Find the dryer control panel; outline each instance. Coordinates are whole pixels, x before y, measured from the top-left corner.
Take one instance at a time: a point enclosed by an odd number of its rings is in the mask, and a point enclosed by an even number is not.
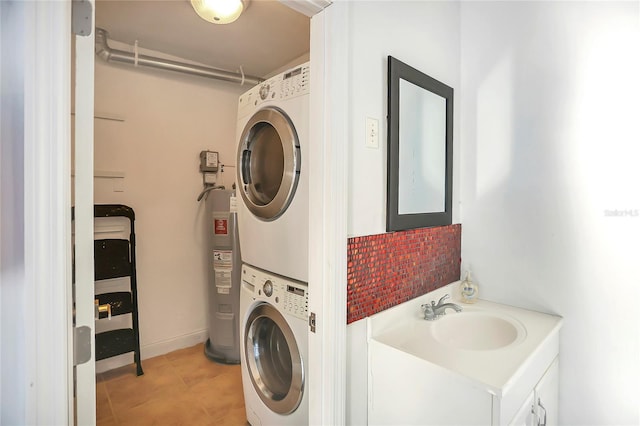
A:
[[[248,288],[252,288],[254,299],[267,301],[273,305],[282,313],[291,315],[306,321],[308,317],[308,286],[304,283],[292,280],[260,270],[251,267],[247,265],[243,265],[242,270],[242,280],[249,284]]]
[[[292,68],[265,81],[255,86],[240,96],[238,104],[238,117],[242,117],[248,113],[254,110],[264,103],[272,101],[284,100],[304,95],[309,93],[310,83],[309,79],[310,71],[309,63],[308,62],[299,66]]]
[[[309,66],[308,63],[281,74],[280,88],[280,99],[285,99],[309,93]]]

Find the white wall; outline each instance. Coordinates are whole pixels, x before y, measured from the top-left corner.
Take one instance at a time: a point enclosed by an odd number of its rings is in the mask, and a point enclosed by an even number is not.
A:
[[[96,58],[96,114],[120,117],[124,122],[96,119],[95,124],[95,170],[124,172],[123,192],[114,192],[117,180],[95,179],[95,203],[120,203],[132,206],[136,214],[137,260],[140,330],[143,359],[203,340],[206,335],[208,308],[204,204],[195,201],[202,188],[202,176],[199,172],[199,152],[206,149],[218,151],[221,163],[235,166],[235,138],[237,98],[250,87],[225,82],[104,62]],[[226,166],[218,181],[228,187],[234,182],[235,168]],[[113,41],[112,47],[126,50]],[[161,56],[156,52],[148,52],[154,56]]]
[[[348,235],[355,236],[378,234],[386,231],[386,202],[387,134],[386,130],[387,100],[387,56],[391,55],[454,88],[454,147],[459,141],[458,111],[460,72],[460,47],[459,4],[454,2],[432,2],[369,1],[348,3],[349,26],[346,38],[336,34],[334,39],[337,44],[348,40],[350,59],[349,63],[334,65],[344,68],[348,75],[349,92],[346,97],[349,111],[349,166],[348,177],[349,193],[348,216]],[[363,319],[348,326],[347,337],[347,424],[359,425],[366,424],[366,386],[367,374],[366,351],[366,327]],[[373,149],[365,147],[365,128],[366,116],[379,119],[379,149]],[[454,222],[458,222],[457,205],[457,175],[454,171]],[[454,150],[454,170],[456,170],[458,153]]]
[[[387,134],[386,130],[387,102],[387,56],[391,55],[432,77],[454,88],[454,173],[453,222],[459,222],[458,207],[458,161],[459,121],[460,41],[459,6],[457,2],[365,1],[352,3],[350,13],[349,48],[350,60],[349,64],[336,64],[348,70],[350,90],[348,94],[351,127],[350,131],[349,210],[348,233],[350,237],[383,233],[386,229],[386,206]],[[379,149],[365,147],[365,123],[368,116],[379,120]]]
[[[461,6],[462,43],[461,190],[463,234],[462,245],[463,267],[472,267],[483,297],[561,315],[566,319],[561,335],[560,424],[585,425],[639,424],[640,334],[638,258],[640,235],[639,159],[640,76],[639,2],[467,2]],[[628,210],[629,216],[610,217],[606,210]]]

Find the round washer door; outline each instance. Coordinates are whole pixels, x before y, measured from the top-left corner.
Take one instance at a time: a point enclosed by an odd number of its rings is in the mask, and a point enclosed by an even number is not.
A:
[[[303,361],[293,333],[283,317],[272,305],[265,303],[259,303],[251,312],[247,320],[244,333],[245,339],[245,358],[252,384],[257,393],[266,406],[274,412],[282,415],[286,415],[294,411],[300,404],[304,390],[304,374]]]
[[[267,221],[274,220],[284,213],[293,198],[298,182],[300,170],[300,146],[296,131],[288,117],[280,110],[274,107],[266,107],[256,112],[246,124],[239,141],[238,150],[238,166],[237,170],[240,193],[246,206],[256,217]]]

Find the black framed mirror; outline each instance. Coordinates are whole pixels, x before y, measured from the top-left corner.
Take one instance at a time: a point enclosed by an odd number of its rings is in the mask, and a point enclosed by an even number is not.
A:
[[[450,225],[452,221],[453,132],[453,88],[390,56],[388,60],[388,100],[387,201],[387,231],[395,231],[427,227]]]

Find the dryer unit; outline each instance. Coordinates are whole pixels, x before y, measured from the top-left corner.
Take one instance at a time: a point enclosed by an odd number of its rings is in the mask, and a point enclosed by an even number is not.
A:
[[[281,426],[297,426],[309,424],[308,413],[307,365],[308,343],[308,293],[306,284],[243,265],[242,270],[242,282],[240,294],[240,311],[242,316],[240,321],[241,341],[241,370],[247,419],[252,426],[276,425]]]
[[[247,91],[239,98],[237,132],[238,139],[237,162],[237,174],[238,192],[242,201],[238,203],[238,216],[242,259],[244,263],[304,282],[308,282],[308,172],[309,100],[309,63],[288,70]]]

